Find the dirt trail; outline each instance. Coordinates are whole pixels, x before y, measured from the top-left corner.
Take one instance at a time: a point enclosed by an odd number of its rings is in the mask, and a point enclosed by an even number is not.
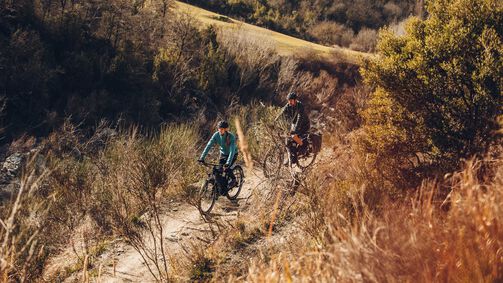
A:
[[[211,234],[207,223],[205,223],[196,207],[186,204],[179,204],[168,213],[162,216],[162,221],[164,224],[164,239],[166,239],[166,250],[171,258],[182,256],[183,250],[182,244],[197,240],[202,233]],[[113,248],[102,255],[102,263],[101,282],[153,282],[154,279],[138,252],[124,243],[117,243]],[[256,170],[252,172],[245,170],[245,182],[237,202],[233,203],[223,196],[219,198],[212,212],[213,216],[221,219],[230,220],[236,219],[239,213],[247,208],[247,200],[255,190],[260,189],[264,179],[260,172]],[[114,260],[115,262],[115,276],[114,273]]]

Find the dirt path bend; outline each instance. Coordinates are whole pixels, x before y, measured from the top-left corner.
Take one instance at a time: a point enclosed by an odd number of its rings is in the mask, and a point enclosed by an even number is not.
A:
[[[162,220],[164,229],[163,238],[166,239],[165,244],[166,250],[170,257],[183,256],[183,249],[182,245],[191,241],[197,241],[200,235],[205,234],[211,234],[207,223],[204,221],[196,207],[186,204],[178,204],[168,213],[162,216]],[[102,255],[102,261],[101,282],[154,282],[155,280],[144,263],[139,253],[132,247],[120,242],[116,244],[113,248]],[[238,217],[239,212],[246,210],[248,204],[247,200],[255,190],[259,189],[264,183],[264,179],[260,172],[256,170],[252,172],[245,170],[245,182],[237,202],[232,202],[224,197],[220,197],[212,211],[213,217],[217,217],[225,220],[232,220]]]

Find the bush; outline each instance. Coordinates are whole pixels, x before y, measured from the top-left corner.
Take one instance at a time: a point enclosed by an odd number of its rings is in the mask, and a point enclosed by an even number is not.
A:
[[[0,260],[2,278],[17,280],[29,280],[40,275],[50,254],[67,245],[73,238],[76,229],[85,226],[94,231],[83,240],[101,243],[106,236],[123,236],[131,245],[146,256],[144,260],[156,277],[166,278],[166,258],[151,263],[147,258],[154,253],[167,255],[167,251],[163,251],[163,240],[157,236],[163,231],[159,216],[163,208],[169,205],[169,200],[178,199],[185,201],[187,188],[202,176],[201,167],[195,162],[198,151],[199,132],[194,127],[183,124],[163,126],[159,134],[141,135],[134,129],[118,133],[102,125],[90,139],[86,139],[80,130],[67,122],[62,129],[54,133],[40,145],[40,153],[49,157],[45,159],[36,154],[27,165],[18,192],[18,197],[10,204],[4,202],[0,208],[0,219],[8,226],[0,226],[0,234],[5,241],[0,248],[0,254],[9,261]],[[156,241],[157,251],[144,250],[146,241]],[[145,229],[156,235],[151,239],[143,238]],[[115,132],[106,137],[105,132]]]
[[[354,50],[366,52],[373,52],[375,51],[375,47],[377,43],[377,32],[374,30],[366,28],[362,28],[364,29],[361,29],[353,40],[349,47]]]
[[[338,45],[342,47],[349,47],[355,32],[348,28],[343,25],[333,22],[322,22],[313,26],[308,29],[308,33],[313,37],[319,42],[323,44],[330,45]]]
[[[379,56],[367,62],[363,70],[363,74],[367,82],[378,88],[371,100],[370,107],[364,113],[367,137],[363,139],[364,148],[378,164],[393,164],[395,175],[405,181],[409,174],[429,174],[433,171],[440,173],[454,170],[458,165],[460,159],[483,153],[496,138],[495,131],[497,127],[496,116],[500,113],[503,66],[501,59],[503,42],[499,28],[503,23],[503,7],[493,0],[482,1],[460,0],[450,3],[438,0],[430,2],[428,6],[429,18],[423,21],[416,18],[410,20],[407,24],[407,34],[403,36],[395,36],[389,31],[382,31],[378,46]]]
[[[150,138],[141,137],[135,130],[122,134],[121,137],[109,144],[101,157],[96,161],[100,169],[100,174],[95,176],[96,180],[93,186],[93,197],[97,198],[93,203],[95,204],[93,218],[113,229],[120,235],[127,237],[139,233],[142,227],[135,227],[132,220],[161,206],[164,200],[181,196],[188,185],[194,183],[199,175],[201,169],[195,162],[198,133],[194,128],[186,125],[170,125],[163,128],[159,134]]]

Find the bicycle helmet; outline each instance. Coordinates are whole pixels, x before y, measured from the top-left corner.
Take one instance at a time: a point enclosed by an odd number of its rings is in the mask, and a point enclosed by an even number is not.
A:
[[[223,120],[218,123],[218,128],[225,128],[223,129],[229,128],[229,125],[227,121]]]
[[[297,99],[297,94],[295,92],[291,92],[287,95],[287,99]]]

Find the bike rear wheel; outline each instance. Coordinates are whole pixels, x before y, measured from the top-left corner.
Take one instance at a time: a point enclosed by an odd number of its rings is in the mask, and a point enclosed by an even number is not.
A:
[[[317,156],[317,154],[314,150],[313,146],[311,142],[309,142],[306,149],[306,154],[303,155],[298,157],[298,161],[297,163],[300,169],[305,169],[312,165],[314,162]]]
[[[206,180],[202,186],[199,192],[199,198],[198,207],[199,211],[203,214],[209,214],[213,207],[217,199],[217,191],[215,186],[215,182],[211,180]]]
[[[279,172],[281,168],[283,161],[284,155],[283,148],[279,146],[274,146],[268,150],[265,156],[263,164],[263,171],[264,175],[266,178],[270,178],[276,176]]]
[[[236,179],[237,185],[234,187],[229,189],[227,193],[227,198],[231,200],[235,200],[238,196],[242,188],[244,181],[244,172],[241,166],[237,165],[232,169],[232,171]]]

